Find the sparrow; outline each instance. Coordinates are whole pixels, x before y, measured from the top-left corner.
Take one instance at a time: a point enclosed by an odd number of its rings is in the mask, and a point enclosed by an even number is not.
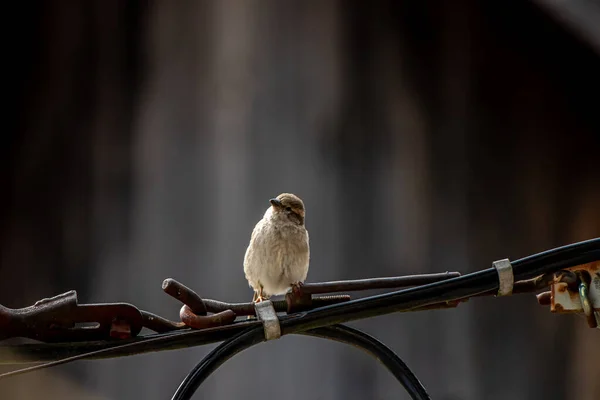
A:
[[[263,217],[254,227],[244,258],[244,272],[249,285],[254,291],[253,303],[265,300],[274,295],[285,294],[288,290],[299,291],[307,276],[310,256],[309,235],[305,225],[305,209],[303,201],[296,195],[289,193],[283,193],[269,200],[270,204]]]

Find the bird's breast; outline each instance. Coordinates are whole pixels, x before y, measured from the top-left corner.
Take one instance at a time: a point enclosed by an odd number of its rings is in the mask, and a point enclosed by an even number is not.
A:
[[[280,226],[273,224],[267,224],[257,237],[256,244],[261,250],[263,258],[280,265],[284,262],[286,258],[292,257],[293,258],[300,257],[309,250],[308,237],[304,228],[297,226]]]

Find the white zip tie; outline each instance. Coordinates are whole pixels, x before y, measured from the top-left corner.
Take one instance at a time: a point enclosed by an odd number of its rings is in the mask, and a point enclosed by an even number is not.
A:
[[[493,266],[497,271],[499,279],[499,287],[497,296],[505,296],[512,295],[514,284],[514,278],[513,269],[509,259],[501,259],[493,262]]]
[[[273,304],[270,300],[264,300],[259,302],[255,303],[255,309],[257,317],[263,324],[265,338],[267,341],[280,338],[281,334],[280,324],[275,310]]]

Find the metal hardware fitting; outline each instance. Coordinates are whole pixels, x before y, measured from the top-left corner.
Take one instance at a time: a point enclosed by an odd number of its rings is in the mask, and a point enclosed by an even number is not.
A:
[[[514,278],[512,266],[508,258],[506,259],[498,260],[493,262],[493,266],[497,271],[499,279],[499,283],[498,296],[505,296],[512,295],[514,283]]]
[[[263,300],[255,304],[256,314],[259,320],[263,323],[265,338],[267,341],[277,339],[281,337],[281,332],[279,320],[276,313],[272,303],[270,300]]]
[[[18,309],[11,309],[0,305],[0,340],[15,337],[25,337],[46,342],[67,342],[101,340],[106,340],[112,338],[128,338],[135,337],[140,331],[145,322],[140,312],[135,306],[126,303],[78,304],[76,291],[73,290],[53,297],[40,300],[30,307]]]
[[[598,315],[600,312],[600,262],[596,261],[567,269],[556,274],[554,281],[550,287],[550,291],[542,293],[537,296],[539,302],[543,305],[550,305],[551,312],[556,313],[580,313],[585,316],[589,326],[593,328],[598,326]]]

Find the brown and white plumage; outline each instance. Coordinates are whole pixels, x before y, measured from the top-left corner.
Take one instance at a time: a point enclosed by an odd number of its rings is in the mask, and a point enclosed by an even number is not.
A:
[[[304,224],[305,210],[303,201],[294,194],[283,193],[270,201],[271,205],[266,211],[263,217],[255,226],[244,259],[244,272],[249,284],[255,291],[254,301],[260,301],[274,295],[284,294],[291,288],[302,284],[306,279],[309,267],[310,252],[309,245],[309,236]]]

